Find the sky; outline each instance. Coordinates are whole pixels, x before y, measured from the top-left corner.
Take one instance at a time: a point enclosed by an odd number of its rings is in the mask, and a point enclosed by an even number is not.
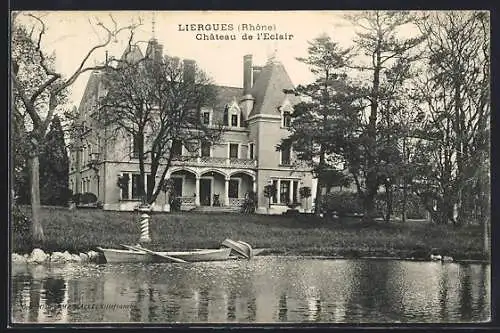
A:
[[[142,25],[135,30],[134,39],[145,52],[146,43],[154,35],[164,47],[164,54],[192,59],[211,76],[216,84],[241,87],[243,78],[243,55],[252,54],[254,65],[264,65],[267,59],[274,54],[284,65],[294,85],[311,82],[314,79],[307,66],[295,59],[307,55],[308,42],[324,33],[328,34],[343,47],[351,46],[355,34],[352,26],[343,19],[346,11],[305,11],[255,12],[197,11],[193,12],[179,11],[126,11],[104,12],[94,11],[62,12],[34,12],[42,16],[46,25],[46,35],[43,40],[42,47],[49,54],[54,53],[56,57],[56,69],[67,76],[72,74],[88,51],[102,40],[106,33],[98,26],[97,21],[110,28],[113,24],[110,13],[119,28],[141,21]],[[184,28],[186,24],[233,24],[233,31],[216,32],[216,34],[235,35],[236,40],[196,40],[197,33],[212,33],[206,31],[179,31],[179,24]],[[128,42],[130,32],[124,31],[104,49],[100,49],[86,64],[93,65],[104,61],[106,49],[110,56],[120,57]],[[70,105],[79,105],[88,77],[87,72],[73,84],[69,98]],[[273,26],[270,31],[245,31],[253,36],[254,40],[243,40],[245,32],[237,30],[244,24],[256,26]],[[258,32],[264,32],[293,35],[293,39],[281,40],[256,40]],[[30,18],[20,17],[24,21]]]

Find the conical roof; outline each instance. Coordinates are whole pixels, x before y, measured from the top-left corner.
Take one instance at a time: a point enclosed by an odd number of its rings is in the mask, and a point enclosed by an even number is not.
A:
[[[251,90],[251,94],[255,99],[254,106],[249,116],[260,114],[275,115],[279,115],[280,113],[279,108],[287,97],[291,104],[293,105],[299,102],[298,98],[293,95],[287,95],[282,91],[285,89],[293,89],[294,86],[282,63],[273,58],[272,57],[262,69],[256,81]]]

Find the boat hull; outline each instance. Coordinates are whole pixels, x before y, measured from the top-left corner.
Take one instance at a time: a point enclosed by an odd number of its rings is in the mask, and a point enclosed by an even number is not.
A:
[[[107,263],[141,263],[172,262],[157,256],[142,252],[130,250],[112,249],[105,249],[101,248],[100,250],[104,253]],[[231,249],[227,248],[222,249],[213,249],[190,251],[171,251],[167,252],[161,251],[156,252],[159,254],[182,259],[188,262],[222,261],[230,259],[230,255]]]

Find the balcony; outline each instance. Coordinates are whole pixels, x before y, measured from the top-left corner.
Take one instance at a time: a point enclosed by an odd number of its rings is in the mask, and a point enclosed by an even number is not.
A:
[[[214,167],[242,168],[253,169],[257,167],[257,160],[253,159],[241,159],[231,158],[209,157],[195,157],[182,156],[175,158],[172,162],[172,166],[191,166]]]

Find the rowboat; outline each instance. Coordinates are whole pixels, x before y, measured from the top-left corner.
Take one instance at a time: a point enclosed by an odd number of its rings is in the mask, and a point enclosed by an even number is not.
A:
[[[203,249],[188,251],[151,251],[144,248],[142,251],[129,249],[125,250],[120,249],[98,248],[104,255],[108,263],[140,263],[175,262],[175,260],[169,260],[168,256],[175,259],[180,259],[180,261],[191,262],[218,261],[226,260],[230,259],[231,248],[211,249]],[[149,253],[145,251],[149,251],[154,253]]]
[[[254,254],[252,248],[248,243],[241,241],[234,241],[230,239],[226,239],[222,242],[221,247],[225,247],[231,249],[232,252],[234,252],[235,256],[239,256],[247,259],[251,259],[252,258]]]

